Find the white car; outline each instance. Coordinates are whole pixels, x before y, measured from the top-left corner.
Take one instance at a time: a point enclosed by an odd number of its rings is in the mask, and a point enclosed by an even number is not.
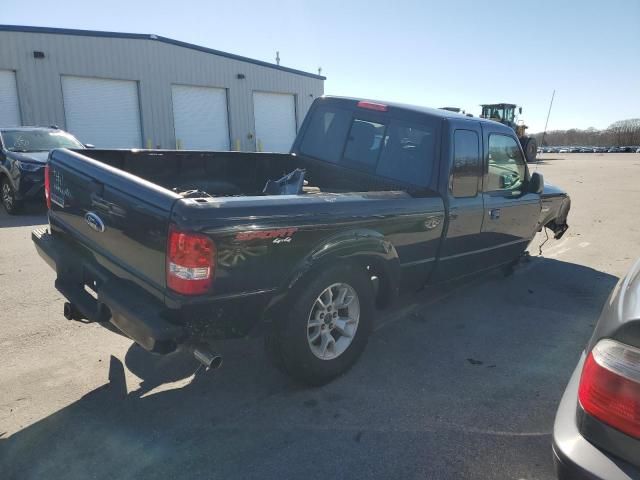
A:
[[[567,148],[560,148],[558,151],[558,153],[569,153],[569,149]]]

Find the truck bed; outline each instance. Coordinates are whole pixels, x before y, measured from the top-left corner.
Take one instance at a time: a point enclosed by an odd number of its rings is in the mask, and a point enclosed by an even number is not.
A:
[[[168,305],[175,299],[166,287],[166,260],[167,234],[172,225],[193,232],[205,232],[215,240],[221,261],[217,267],[215,284],[208,296],[238,295],[281,288],[294,268],[324,242],[346,229],[362,230],[362,235],[385,235],[398,244],[398,254],[415,269],[421,269],[420,258],[435,257],[443,227],[444,205],[439,193],[426,189],[413,191],[398,184],[364,173],[290,154],[135,150],[85,150],[80,153],[62,149],[50,153],[51,191],[50,227],[52,232],[89,251],[101,265],[114,274],[140,286]],[[297,168],[304,168],[309,182],[305,193],[294,195],[266,195],[262,193],[267,179],[275,180]],[[238,233],[257,230],[274,232],[295,228],[296,232],[291,244],[283,247],[271,242],[268,247],[253,248],[257,240],[238,241]],[[436,228],[420,234],[422,222],[438,217]],[[194,195],[183,195],[187,190],[201,190]],[[262,275],[251,275],[252,271],[262,271]]]
[[[213,197],[240,196],[264,196],[263,190],[268,180],[276,180],[298,168],[304,169],[307,184],[304,193],[314,193],[323,192],[334,193],[407,190],[409,186],[389,181],[361,172],[290,154],[265,153],[158,150],[94,150],[77,151],[82,155],[136,176],[179,194],[195,190],[205,193]]]

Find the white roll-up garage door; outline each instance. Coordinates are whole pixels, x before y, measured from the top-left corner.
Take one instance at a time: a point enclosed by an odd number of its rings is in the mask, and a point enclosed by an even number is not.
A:
[[[18,100],[16,79],[14,71],[0,70],[0,126],[17,126],[21,125],[19,106]]]
[[[229,150],[229,137],[227,99],[226,89],[181,85],[172,85],[172,94],[176,147],[183,149],[206,150]]]
[[[62,76],[62,86],[67,130],[76,136],[81,142],[93,144],[101,148],[133,148],[141,146],[141,130],[137,82],[130,81],[68,76]]]
[[[289,152],[296,136],[295,95],[261,92],[253,92],[256,139],[256,145],[258,150],[269,152]]]

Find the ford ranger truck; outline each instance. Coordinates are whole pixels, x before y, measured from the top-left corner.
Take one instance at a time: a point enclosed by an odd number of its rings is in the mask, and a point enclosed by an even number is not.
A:
[[[207,366],[215,367],[222,361],[208,346],[217,340],[262,335],[272,363],[295,379],[310,384],[322,384],[345,372],[363,352],[372,328],[375,313],[397,300],[399,293],[488,269],[515,265],[536,233],[547,227],[559,238],[566,232],[570,200],[566,192],[544,183],[541,173],[530,173],[515,132],[499,123],[435,109],[350,98],[322,97],[313,102],[289,154],[158,150],[53,150],[45,174],[49,225],[34,231],[32,237],[38,252],[57,273],[55,286],[67,299],[64,315],[69,319],[100,324],[135,341],[148,351],[163,354],[188,348]]]

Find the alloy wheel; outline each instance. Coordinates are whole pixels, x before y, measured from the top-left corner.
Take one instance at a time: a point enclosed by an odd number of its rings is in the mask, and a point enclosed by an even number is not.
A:
[[[355,337],[360,317],[360,305],[357,293],[354,288],[345,283],[335,283],[325,289],[315,300],[309,315],[307,325],[307,335],[309,347],[315,356],[323,360],[333,360],[345,352]]]
[[[2,185],[2,200],[5,207],[7,211],[11,211],[13,207],[13,193],[9,184],[5,181]]]

